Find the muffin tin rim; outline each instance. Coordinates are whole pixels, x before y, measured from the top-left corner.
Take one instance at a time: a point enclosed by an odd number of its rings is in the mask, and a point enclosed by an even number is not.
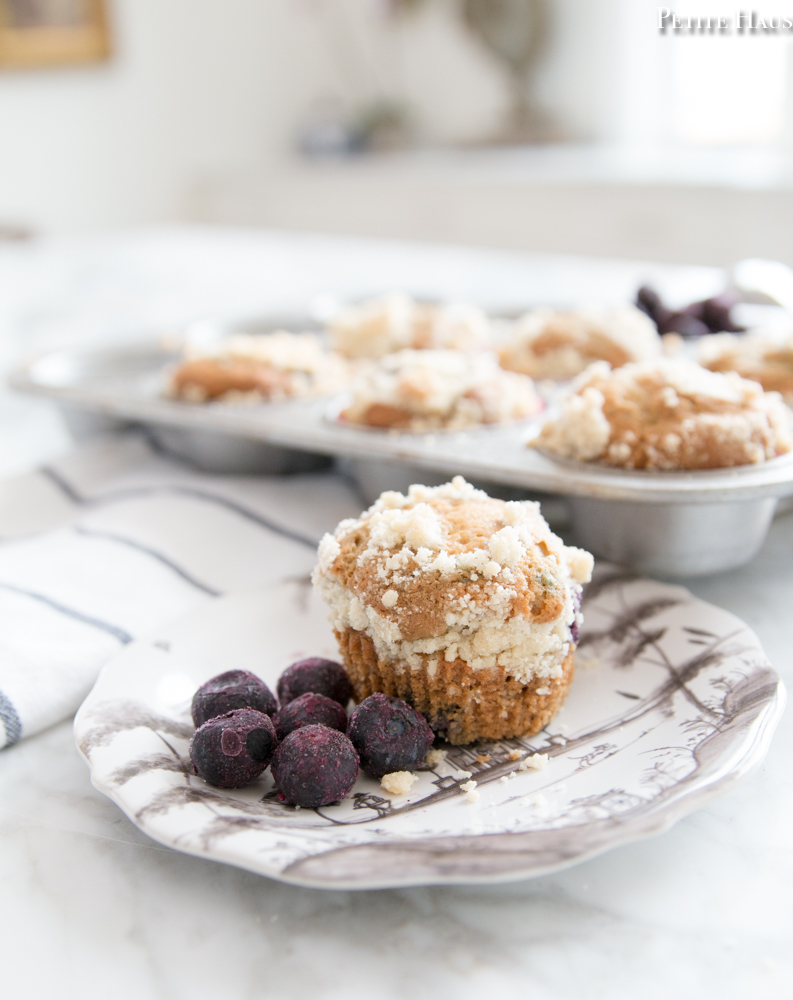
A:
[[[8,380],[13,389],[128,421],[219,432],[304,451],[395,460],[435,469],[557,494],[643,502],[706,503],[717,501],[740,501],[793,494],[793,454],[755,465],[713,470],[655,472],[616,469],[592,463],[571,464],[526,446],[550,407],[536,417],[503,425],[488,425],[450,432],[393,432],[340,424],[327,420],[328,409],[342,394],[281,400],[256,405],[194,404],[161,398],[143,383],[159,374],[173,355],[156,339],[139,337],[114,344],[52,350],[37,356],[12,372]],[[132,354],[139,360],[150,359],[150,371],[124,372],[123,361]],[[89,367],[99,361],[105,366],[105,375],[92,375]],[[63,371],[57,380],[46,369],[59,364]],[[484,454],[476,454],[477,438],[488,443]]]

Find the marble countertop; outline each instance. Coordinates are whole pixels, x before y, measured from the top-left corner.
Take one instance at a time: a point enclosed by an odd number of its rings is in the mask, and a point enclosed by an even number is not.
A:
[[[395,997],[605,998],[789,997],[793,971],[790,943],[793,926],[793,791],[786,766],[793,753],[793,727],[785,714],[763,767],[735,790],[684,819],[660,837],[629,845],[556,875],[490,888],[429,888],[353,893],[304,890],[170,851],[150,841],[90,785],[87,769],[74,748],[68,722],[0,753],[0,979],[7,996],[177,1000],[220,998]],[[179,322],[207,311],[257,310],[316,293],[356,294],[398,282],[451,295],[467,275],[477,298],[517,297],[537,275],[530,258],[463,251],[259,234],[170,231],[0,250],[0,345],[6,365],[27,350],[89,338],[126,336],[141,326]],[[793,678],[790,626],[793,589],[793,514],[777,518],[762,553],[748,567],[690,584],[696,595],[733,611],[753,627],[788,686]],[[0,396],[0,429],[8,445],[1,471],[18,472],[69,446],[59,418],[46,404]],[[547,288],[610,274],[612,294],[634,281],[641,267],[544,259]],[[668,281],[713,283],[714,272],[670,274]]]

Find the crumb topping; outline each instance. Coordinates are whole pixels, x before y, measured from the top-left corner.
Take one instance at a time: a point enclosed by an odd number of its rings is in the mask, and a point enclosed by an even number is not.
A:
[[[326,360],[326,354],[317,336],[309,333],[295,333],[283,331],[264,334],[234,334],[211,345],[196,346],[188,344],[184,352],[185,360],[195,360],[201,358],[212,358],[242,362],[261,363],[281,371],[315,372],[322,368]]]
[[[723,333],[704,338],[699,350],[699,362],[710,370],[717,372],[735,372],[744,378],[759,382],[766,391],[775,391],[781,393],[788,406],[793,406],[793,334],[778,336],[760,331],[740,337],[729,333]]]
[[[495,355],[484,352],[473,354],[447,350],[417,350],[407,349],[387,356],[359,373],[352,386],[353,401],[343,414],[345,420],[370,426],[424,432],[439,430],[459,430],[483,424],[497,424],[530,417],[539,412],[542,404],[529,377],[500,369]]]
[[[380,358],[404,348],[425,349],[449,348],[466,351],[486,348],[491,340],[490,321],[482,310],[470,305],[460,304],[434,305],[417,302],[405,294],[395,293],[343,309],[333,320],[329,327],[331,343],[335,350],[349,358]]]
[[[382,601],[383,606],[390,609],[396,605],[398,601],[398,593],[394,590],[388,590],[383,594]]]
[[[762,462],[789,451],[793,443],[789,415],[777,393],[765,393],[760,385],[735,375],[712,372],[689,360],[666,359],[652,363],[629,364],[613,371],[603,362],[595,363],[577,379],[560,404],[559,413],[547,420],[532,446],[544,448],[563,457],[632,469],[695,469],[718,468]]]
[[[475,669],[502,666],[525,683],[533,677],[558,678],[571,645],[571,628],[579,620],[580,585],[590,579],[593,561],[588,552],[564,545],[550,530],[535,502],[494,500],[458,476],[452,482],[434,488],[414,484],[406,495],[387,491],[359,519],[345,521],[321,541],[313,582],[331,608],[331,620],[338,631],[350,628],[370,635],[379,656],[388,661],[418,667],[424,654],[434,657],[434,665],[459,658]]]
[[[651,360],[661,355],[662,343],[655,325],[645,313],[629,304],[610,308],[587,307],[566,311],[543,308],[532,310],[516,322],[510,340],[501,351],[501,363],[506,368],[529,375],[534,378],[565,379],[575,377],[594,361],[603,360],[615,368],[630,362]]]
[[[325,350],[316,335],[278,331],[270,334],[235,334],[210,345],[187,345],[183,353],[183,361],[170,378],[169,393],[191,402],[203,402],[209,399],[223,398],[225,402],[254,402],[263,398],[277,398],[325,393],[341,389],[348,378],[346,362]]]

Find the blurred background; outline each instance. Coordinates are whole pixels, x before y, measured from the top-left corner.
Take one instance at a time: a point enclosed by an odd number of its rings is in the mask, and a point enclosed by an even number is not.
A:
[[[766,34],[721,37],[660,34],[657,4],[643,0],[256,0],[0,0],[0,232],[6,238],[74,234],[166,223],[257,226],[352,235],[468,243],[506,249],[557,251],[673,262],[724,265],[745,256],[774,257],[793,264],[790,146],[793,141],[792,35]],[[671,5],[678,15],[736,14],[730,4],[699,0]],[[785,14],[778,0],[764,0],[762,15]]]

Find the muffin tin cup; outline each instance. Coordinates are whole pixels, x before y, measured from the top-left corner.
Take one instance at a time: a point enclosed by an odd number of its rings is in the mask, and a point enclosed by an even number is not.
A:
[[[571,496],[568,500],[571,512],[574,540],[596,556],[629,566],[640,573],[667,578],[702,576],[739,567],[752,559],[762,546],[777,505],[775,497],[739,502],[699,503],[668,503],[636,502]]]
[[[100,413],[93,412],[77,405],[69,404],[61,404],[58,408],[69,433],[75,442],[81,442],[103,434],[107,434],[126,429],[133,425],[130,421]]]
[[[160,449],[204,471],[231,475],[262,474],[277,475],[307,473],[328,468],[332,465],[332,457],[312,452],[282,447],[253,439],[239,437],[232,434],[192,428],[151,425],[148,433]]]
[[[281,447],[264,442],[208,430],[160,425],[151,425],[148,429],[149,436],[160,450],[204,471],[220,474],[293,474],[315,471],[327,468],[332,464],[332,458],[320,454]],[[80,442],[101,435],[127,429],[135,425],[130,421],[94,412],[67,403],[59,408],[73,441]]]

